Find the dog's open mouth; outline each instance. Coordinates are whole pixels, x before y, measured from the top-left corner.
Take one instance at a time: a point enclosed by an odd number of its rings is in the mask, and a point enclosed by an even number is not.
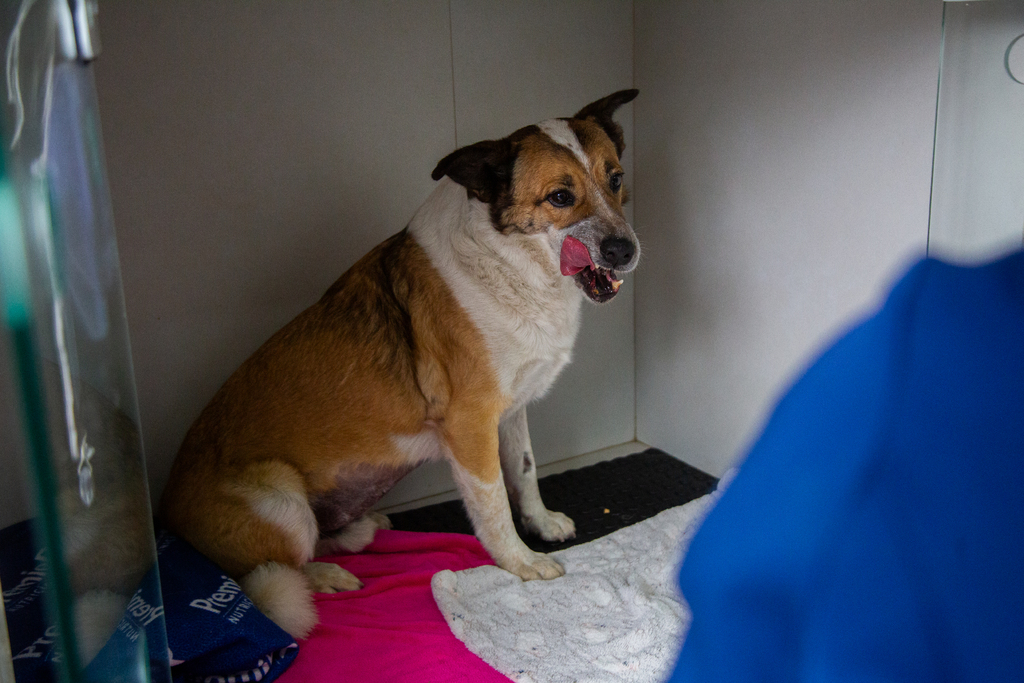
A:
[[[622,283],[616,276],[614,270],[603,268],[594,264],[588,249],[582,242],[571,236],[567,236],[563,241],[560,257],[560,269],[562,274],[566,276],[574,276],[577,284],[589,298],[598,303],[606,302],[616,295]]]

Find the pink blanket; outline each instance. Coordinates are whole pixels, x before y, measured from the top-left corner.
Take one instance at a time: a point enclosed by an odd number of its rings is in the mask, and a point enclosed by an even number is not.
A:
[[[494,563],[476,538],[470,535],[389,531],[379,531],[373,543],[359,554],[329,556],[317,560],[335,562],[361,579],[365,585],[361,590],[332,594],[317,594],[316,601],[321,621],[308,639],[300,642],[299,656],[278,680],[282,683],[330,682],[445,683],[508,683],[509,679],[500,674],[471,652],[450,631],[432,596],[430,582],[433,574],[443,569],[458,570]]]

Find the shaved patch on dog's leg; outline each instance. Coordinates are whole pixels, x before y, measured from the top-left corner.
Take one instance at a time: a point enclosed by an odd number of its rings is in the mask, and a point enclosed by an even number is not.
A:
[[[546,555],[534,552],[523,543],[515,529],[511,516],[511,511],[501,475],[491,482],[485,482],[477,478],[457,462],[452,462],[453,475],[478,538],[498,566],[518,576],[524,580],[551,579],[564,575],[564,570],[559,563]]]
[[[562,513],[548,510],[543,503],[538,487],[535,460],[531,456],[532,452],[525,408],[521,408],[503,418],[499,426],[499,450],[505,482],[512,503],[519,513],[524,527],[547,541],[556,542],[575,537],[575,526],[573,520]]]

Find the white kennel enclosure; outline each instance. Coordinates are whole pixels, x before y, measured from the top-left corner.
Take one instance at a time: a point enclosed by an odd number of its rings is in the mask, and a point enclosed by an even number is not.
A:
[[[928,252],[971,261],[1020,247],[1024,233],[1024,64],[1024,9],[1020,2],[945,3],[935,0],[653,2],[642,0],[368,0],[357,2],[330,0],[146,0],[100,3],[101,56],[93,62],[151,497],[157,500],[184,432],[226,377],[274,331],[316,300],[339,275],[378,242],[402,229],[434,186],[429,172],[452,149],[574,111],[615,90],[636,87],[641,95],[616,115],[626,132],[627,215],[644,247],[640,265],[611,304],[586,307],[573,361],[548,396],[528,409],[534,449],[542,475],[655,446],[717,477],[741,457],[775,399],[821,346],[869,309],[911,260]],[[9,475],[0,479],[0,528],[31,516],[13,377],[7,364],[0,368],[2,463]],[[456,496],[447,465],[436,463],[409,474],[377,507],[395,511]]]

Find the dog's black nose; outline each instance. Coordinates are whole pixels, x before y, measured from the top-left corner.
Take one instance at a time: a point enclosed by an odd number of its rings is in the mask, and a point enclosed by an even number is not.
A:
[[[628,239],[616,237],[608,237],[601,242],[600,251],[602,256],[613,268],[625,266],[631,262],[635,253],[635,248],[633,242]]]

